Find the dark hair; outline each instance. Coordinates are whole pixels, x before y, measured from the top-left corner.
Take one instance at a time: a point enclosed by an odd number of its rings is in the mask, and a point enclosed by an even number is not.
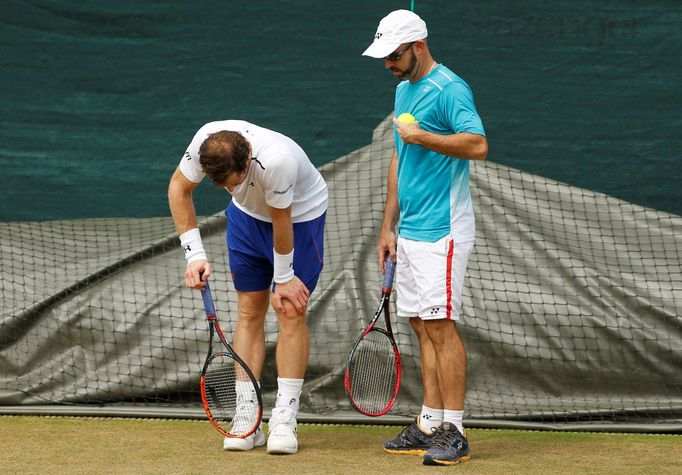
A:
[[[227,179],[229,175],[235,172],[240,173],[246,170],[250,161],[251,148],[249,143],[240,132],[228,131],[221,131],[209,135],[207,139],[201,145],[199,151],[199,158],[200,164],[206,176],[216,184],[221,184]]]

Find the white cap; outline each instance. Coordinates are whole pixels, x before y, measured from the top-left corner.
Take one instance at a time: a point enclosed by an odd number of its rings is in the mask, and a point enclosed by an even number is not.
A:
[[[426,24],[418,15],[411,11],[405,10],[395,10],[381,20],[378,27],[372,44],[364,51],[363,56],[368,56],[376,58],[383,58],[387,56],[397,49],[401,44],[412,42],[426,38],[428,35]]]

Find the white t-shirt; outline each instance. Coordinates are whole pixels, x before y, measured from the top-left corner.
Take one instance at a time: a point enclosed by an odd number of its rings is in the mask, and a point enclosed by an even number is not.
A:
[[[221,131],[233,131],[241,133],[251,145],[252,155],[246,178],[232,193],[232,202],[240,209],[249,215],[262,221],[271,222],[268,206],[281,209],[291,206],[292,223],[309,221],[322,215],[327,209],[328,193],[326,184],[320,173],[311,162],[301,147],[285,135],[239,120],[227,120],[207,123],[198,130],[181,160],[179,166],[180,170],[187,179],[198,184],[205,176],[199,161],[199,148],[209,135]]]

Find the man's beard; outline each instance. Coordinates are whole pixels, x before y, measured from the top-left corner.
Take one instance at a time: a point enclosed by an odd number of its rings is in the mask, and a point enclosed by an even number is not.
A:
[[[409,65],[407,70],[393,69],[392,70],[398,79],[401,81],[407,80],[411,80],[414,76],[418,67],[417,62],[417,57],[413,54]],[[400,73],[396,74],[396,71],[400,71]]]

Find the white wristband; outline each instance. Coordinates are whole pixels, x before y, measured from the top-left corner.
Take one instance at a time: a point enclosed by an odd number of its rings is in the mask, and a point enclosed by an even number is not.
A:
[[[181,245],[184,251],[186,259],[188,263],[198,260],[207,260],[207,256],[202,243],[200,232],[198,228],[194,228],[180,235]]]
[[[294,250],[285,255],[279,254],[273,249],[274,273],[274,282],[279,284],[289,282],[294,276],[293,262],[294,254]]]

